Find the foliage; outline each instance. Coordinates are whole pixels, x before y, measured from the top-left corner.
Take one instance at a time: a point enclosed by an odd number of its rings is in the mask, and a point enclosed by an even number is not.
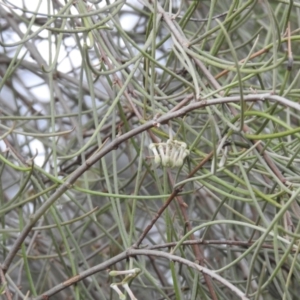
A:
[[[159,299],[298,299],[300,266],[298,261],[300,224],[299,192],[300,130],[299,79],[298,56],[300,3],[291,1],[122,1],[1,1],[0,91],[1,111],[1,194],[0,198],[1,234],[1,292],[6,299]]]

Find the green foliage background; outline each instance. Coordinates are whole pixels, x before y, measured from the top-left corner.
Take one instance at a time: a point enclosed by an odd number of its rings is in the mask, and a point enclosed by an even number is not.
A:
[[[299,28],[300,2],[294,1],[113,1],[48,1],[27,4],[1,1],[0,84],[1,155],[0,218],[1,225],[0,270],[2,298],[14,299],[119,299],[118,294],[109,286],[115,282],[128,299],[298,299],[300,266],[298,259],[300,230],[299,185],[300,144],[299,95]],[[186,144],[190,153],[180,168],[172,168],[155,164],[153,154],[148,147],[151,143],[163,148],[169,138]],[[141,272],[130,277],[107,271],[130,270],[137,267]],[[124,283],[130,282],[130,291],[124,292]]]

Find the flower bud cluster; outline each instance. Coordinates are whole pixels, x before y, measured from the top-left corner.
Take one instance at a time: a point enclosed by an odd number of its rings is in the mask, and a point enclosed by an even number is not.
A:
[[[154,154],[154,160],[156,164],[160,164],[165,167],[173,168],[177,168],[182,166],[185,158],[189,155],[189,151],[187,148],[187,144],[184,142],[170,139],[166,141],[168,142],[154,143],[150,143],[149,148]]]

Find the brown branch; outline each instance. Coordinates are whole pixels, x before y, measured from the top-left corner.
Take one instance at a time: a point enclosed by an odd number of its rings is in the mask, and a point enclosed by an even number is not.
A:
[[[170,112],[158,118],[154,121],[152,120],[147,122],[116,138],[105,146],[94,155],[87,160],[85,164],[78,167],[52,195],[41,206],[30,219],[30,220],[25,226],[12,246],[7,256],[2,265],[4,273],[7,271],[19,248],[37,221],[59,198],[64,192],[71,188],[73,183],[86,171],[94,164],[111,151],[120,145],[120,144],[142,132],[150,129],[158,124],[163,124],[172,119],[184,116],[191,111],[208,106],[225,103],[236,102],[240,101],[239,96],[234,96],[230,97],[226,97],[207,101],[195,102],[188,105],[175,112]],[[244,101],[256,101],[268,99],[271,101],[280,103],[300,111],[300,104],[288,100],[282,97],[273,95],[267,93],[265,94],[260,94],[248,95],[244,97]],[[198,169],[202,167],[202,163],[200,163],[189,176],[192,176]]]
[[[40,300],[47,299],[52,296],[63,290],[72,284],[74,284],[100,271],[106,270],[113,265],[130,257],[143,256],[164,258],[174,262],[185,265],[210,277],[226,287],[236,294],[240,299],[245,300],[249,299],[246,295],[235,286],[215,272],[208,269],[184,258],[168,253],[160,251],[155,250],[143,249],[133,249],[131,248],[100,264],[93,267],[74,276],[45,292],[41,295],[32,299],[33,300]]]

